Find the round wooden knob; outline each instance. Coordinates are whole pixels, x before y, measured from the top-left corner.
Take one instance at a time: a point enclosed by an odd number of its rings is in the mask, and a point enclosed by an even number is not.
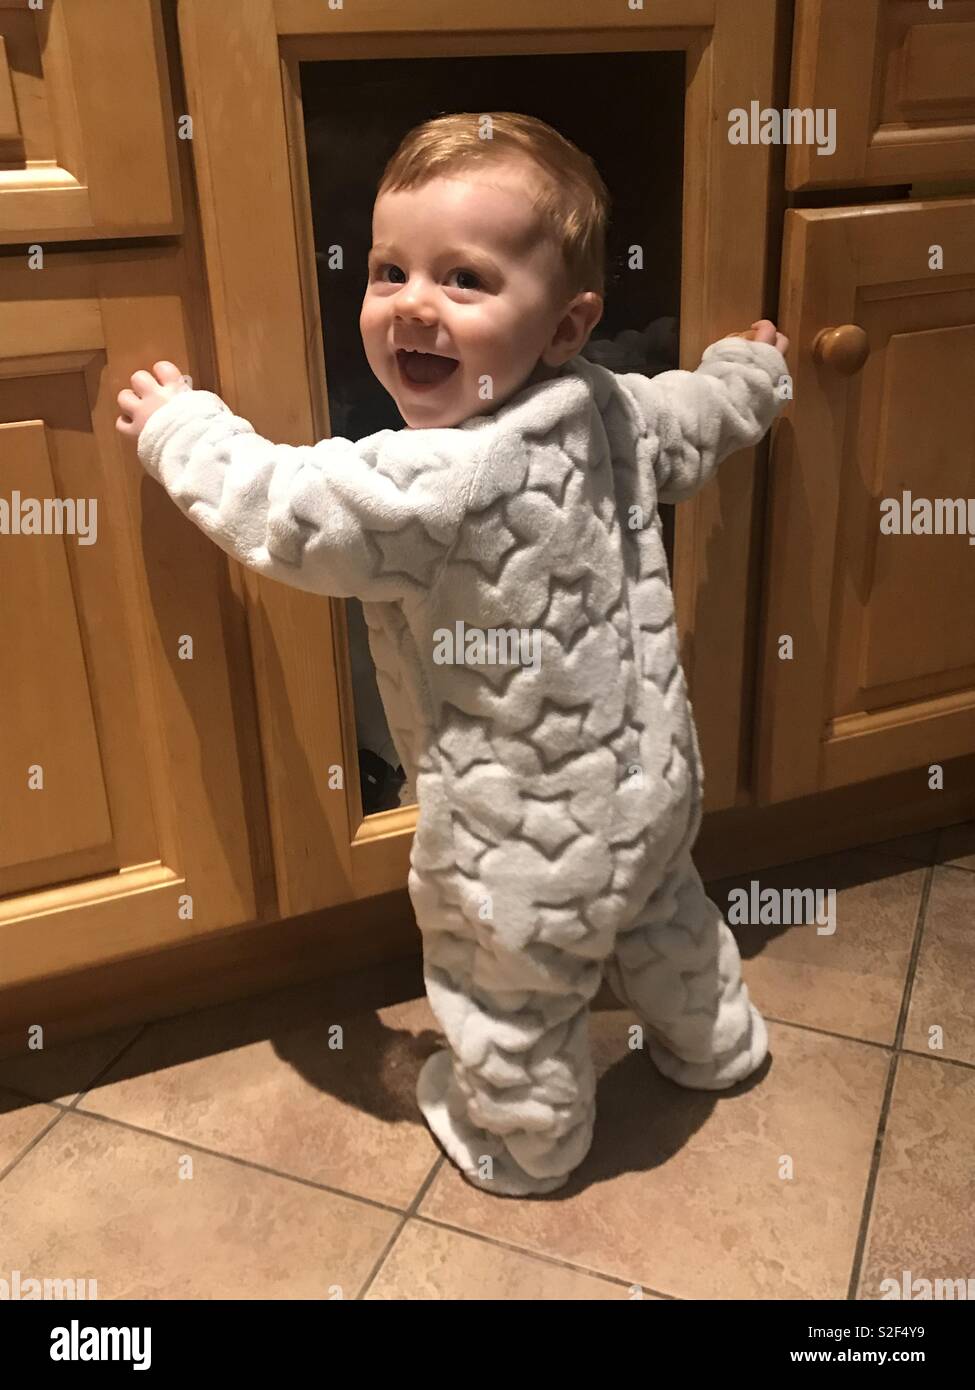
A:
[[[815,361],[843,375],[853,375],[862,368],[869,353],[869,344],[866,332],[855,324],[845,324],[840,326],[827,328],[820,331],[813,343],[812,352]]]

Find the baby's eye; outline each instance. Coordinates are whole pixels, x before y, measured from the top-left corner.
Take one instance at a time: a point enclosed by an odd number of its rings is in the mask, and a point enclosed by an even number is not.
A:
[[[466,269],[459,269],[452,273],[460,277],[466,277],[476,283],[472,284],[458,284],[458,288],[473,290],[481,287],[480,278],[476,273]]]
[[[483,287],[480,278],[476,273],[464,268],[460,268],[451,272],[451,276],[458,276],[458,288],[465,290],[475,290]],[[376,266],[375,274],[382,281],[387,280],[386,271],[390,272],[390,283],[404,284],[407,278],[402,268],[395,264],[389,263],[381,263]],[[392,278],[394,272],[403,277],[400,281]],[[466,277],[467,281],[473,281],[473,283],[461,283],[460,277]]]

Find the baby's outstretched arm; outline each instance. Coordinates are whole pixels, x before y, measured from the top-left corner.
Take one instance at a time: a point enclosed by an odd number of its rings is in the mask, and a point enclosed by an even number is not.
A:
[[[274,444],[260,436],[213,392],[188,389],[176,366],[163,362],[132,377],[134,390],[119,392],[118,432],[137,440],[138,457],[148,472],[164,486],[181,510],[230,556],[257,572],[308,592],[391,602],[432,583],[461,524],[475,458],[475,436],[458,430],[381,431],[356,443],[340,437],[309,445]]]
[[[669,370],[650,379],[635,373],[622,374],[617,380],[633,395],[642,416],[644,436],[653,448],[658,498],[661,503],[674,503],[688,499],[709,481],[717,466],[729,454],[758,443],[788,400],[780,385],[789,374],[783,353],[789,342],[765,320],[753,326],[755,337],[730,335],[707,347],[696,371]]]

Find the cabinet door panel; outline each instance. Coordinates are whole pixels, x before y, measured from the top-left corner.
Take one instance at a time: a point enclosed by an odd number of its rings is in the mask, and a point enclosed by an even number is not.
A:
[[[856,519],[851,506],[839,545],[848,551],[865,531],[871,540],[862,557],[863,578],[869,583],[870,603],[864,607],[841,606],[838,634],[849,641],[838,662],[835,705],[837,716],[896,703],[901,685],[917,696],[950,693],[959,679],[975,686],[975,621],[963,624],[950,619],[975,613],[975,537],[960,536],[947,544],[922,533],[899,536],[895,545],[865,518]],[[861,319],[873,341],[888,343],[882,377],[868,376],[863,386],[872,388],[869,410],[862,409],[853,443],[855,456],[876,460],[873,493],[902,500],[905,489],[925,497],[934,483],[939,497],[962,500],[975,493],[971,399],[975,369],[975,290],[958,290],[951,315],[962,323],[945,322],[944,296],[921,294],[914,300],[887,299],[864,303]],[[950,610],[944,621],[932,621],[942,603]],[[891,641],[891,634],[908,635],[909,641]],[[968,501],[963,514],[954,513],[967,526]]]
[[[116,395],[134,370],[167,355],[194,368],[187,350],[179,251],[166,248],[47,256],[42,270],[30,271],[18,256],[0,259],[0,653],[0,986],[150,951],[256,918],[255,887],[241,758],[244,737],[238,693],[248,658],[228,609],[233,603],[226,558],[179,511],[139,464],[133,445],[115,431]]]
[[[0,244],[176,233],[183,229],[163,18],[159,0],[57,0],[32,9],[25,0],[0,0]]]
[[[975,176],[975,0],[953,0],[942,9],[931,9],[926,0],[796,0],[790,107],[795,110],[835,111],[836,151],[821,156],[809,142],[788,147],[786,186],[793,190],[827,186],[872,185]]]
[[[773,431],[765,635],[758,740],[758,787],[763,800],[781,800],[955,758],[975,751],[975,463],[975,402],[971,387],[975,353],[975,198],[786,213],[781,326],[792,340],[795,399]],[[933,247],[941,247],[945,269],[927,270]],[[780,644],[787,635],[795,643],[791,658]],[[827,328],[840,330],[830,342],[819,337]]]
[[[0,891],[20,891],[71,877],[77,855],[100,852],[97,869],[113,868],[109,813],[72,574],[75,555],[71,537],[53,530],[36,535],[34,525],[43,524],[39,500],[64,496],[55,476],[45,425],[37,418],[44,394],[52,404],[51,378],[41,382],[0,380],[0,418],[13,420],[20,409],[24,423],[0,425],[0,511],[10,508],[9,528],[0,541],[0,638],[5,657],[3,734],[0,738],[0,786],[4,787],[0,815]],[[64,513],[61,520],[79,537],[78,546],[89,547],[88,520],[83,514],[84,530],[76,530],[77,518]]]

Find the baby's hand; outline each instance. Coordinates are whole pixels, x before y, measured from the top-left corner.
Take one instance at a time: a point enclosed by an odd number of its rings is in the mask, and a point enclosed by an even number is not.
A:
[[[123,413],[116,421],[116,429],[125,436],[137,439],[146,422],[153,413],[179,392],[190,388],[187,381],[175,365],[167,361],[159,361],[153,367],[155,377],[145,370],[137,371],[130,379],[134,390],[124,389],[118,393],[117,402]]]
[[[789,346],[789,339],[783,335],[777,332],[776,326],[769,320],[761,320],[753,323],[750,330],[738,333],[734,333],[728,336],[740,336],[747,339],[772,345],[784,356]]]

